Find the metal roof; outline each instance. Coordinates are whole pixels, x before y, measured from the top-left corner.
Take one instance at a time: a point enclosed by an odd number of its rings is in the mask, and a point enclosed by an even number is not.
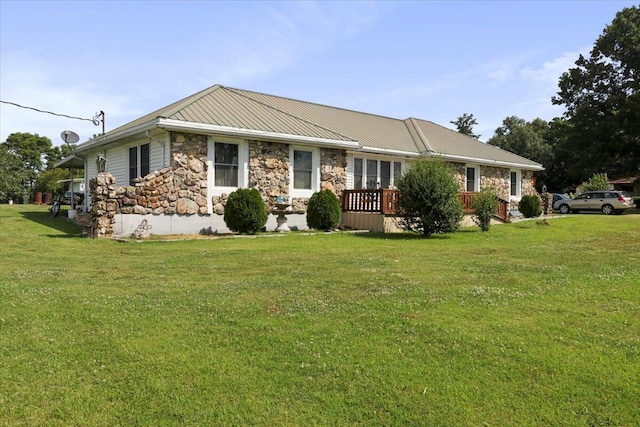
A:
[[[215,85],[117,128],[94,140],[85,142],[77,148],[81,151],[102,141],[117,142],[120,134],[124,135],[147,126],[156,126],[159,118],[175,120],[185,124],[219,126],[252,132],[256,131],[291,136],[290,140],[300,137],[354,144],[364,151],[388,151],[417,155],[424,153],[433,153],[475,159],[488,163],[501,162],[533,169],[542,169],[540,164],[476,140],[431,122],[413,118],[402,120],[256,92]]]
[[[454,131],[432,122],[418,119],[410,119],[417,127],[419,131],[426,139],[424,142],[427,150],[434,153],[465,158],[489,160],[501,163],[506,163],[527,166],[536,169],[541,169],[541,165],[538,163],[495,146],[487,144],[455,131]]]

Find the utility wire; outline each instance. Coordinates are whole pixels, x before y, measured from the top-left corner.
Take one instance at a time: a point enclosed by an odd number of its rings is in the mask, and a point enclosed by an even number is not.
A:
[[[0,103],[3,103],[26,109],[34,110],[35,111],[52,115],[57,116],[86,121],[89,121],[98,126],[101,122],[98,120],[99,114],[90,119],[73,116],[66,115],[38,109],[36,108],[25,106],[15,103],[7,101],[0,100]]]

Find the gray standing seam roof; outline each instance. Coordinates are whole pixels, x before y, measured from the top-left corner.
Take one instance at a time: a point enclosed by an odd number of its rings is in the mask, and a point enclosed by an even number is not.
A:
[[[255,130],[289,135],[359,143],[365,149],[393,150],[415,155],[428,152],[518,164],[538,169],[542,165],[525,158],[474,139],[429,121],[413,118],[402,120],[255,92],[215,85],[144,116],[109,132],[105,136],[115,136],[119,133],[154,120],[159,117],[192,123],[215,125],[246,130]]]

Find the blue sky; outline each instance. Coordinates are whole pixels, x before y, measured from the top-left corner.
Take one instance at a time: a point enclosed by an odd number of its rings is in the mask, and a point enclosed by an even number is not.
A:
[[[451,122],[464,113],[472,113],[479,123],[474,130],[486,141],[506,116],[516,115],[530,121],[537,117],[549,120],[562,114],[563,108],[550,105],[561,74],[573,65],[581,52],[586,55],[618,11],[637,3],[629,1],[528,1],[328,2],[109,1],[22,1],[0,0],[0,100],[83,118],[92,118],[97,111],[105,110],[107,131],[212,85],[218,84],[402,119],[416,116],[454,129]],[[62,143],[59,134],[65,129],[76,131],[83,142],[101,130],[91,123],[43,114],[2,103],[0,107],[0,142],[13,132],[31,132],[49,137],[56,146]]]

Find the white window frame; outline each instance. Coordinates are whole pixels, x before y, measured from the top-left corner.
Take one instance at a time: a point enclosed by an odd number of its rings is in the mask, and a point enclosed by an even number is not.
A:
[[[316,192],[320,190],[320,153],[318,147],[300,146],[291,145],[289,155],[289,193],[291,198],[309,198]],[[294,151],[301,151],[312,152],[312,172],[311,189],[294,189]]]
[[[400,163],[400,174],[404,173],[405,165],[405,161],[395,158],[372,156],[353,155],[353,169],[351,172],[352,178],[351,184],[353,188],[350,189],[355,189],[355,159],[362,159],[362,178],[363,184],[366,190],[367,183],[370,178],[367,174],[367,160],[376,161],[377,165],[376,170],[375,182],[379,185],[381,181],[381,162],[385,161],[390,163],[390,187],[395,188],[395,181],[397,178],[395,175],[395,163]]]
[[[211,196],[219,196],[224,193],[228,194],[240,188],[248,188],[248,143],[242,140],[220,137],[208,137],[207,142],[207,186],[210,191],[208,193],[208,207],[209,213],[212,213],[212,205]],[[238,145],[238,187],[228,186],[215,186],[215,143],[234,144]]]
[[[479,192],[480,190],[480,167],[477,165],[466,164],[468,165],[465,165],[464,184],[464,191],[467,192],[471,191],[472,192]],[[468,190],[467,181],[467,170],[470,169],[474,169],[475,182],[472,190]]]
[[[520,170],[516,170],[512,169],[509,174],[509,190],[510,200],[520,200],[522,196],[522,173]],[[511,177],[512,173],[516,173],[516,195],[512,195],[511,192]]]

